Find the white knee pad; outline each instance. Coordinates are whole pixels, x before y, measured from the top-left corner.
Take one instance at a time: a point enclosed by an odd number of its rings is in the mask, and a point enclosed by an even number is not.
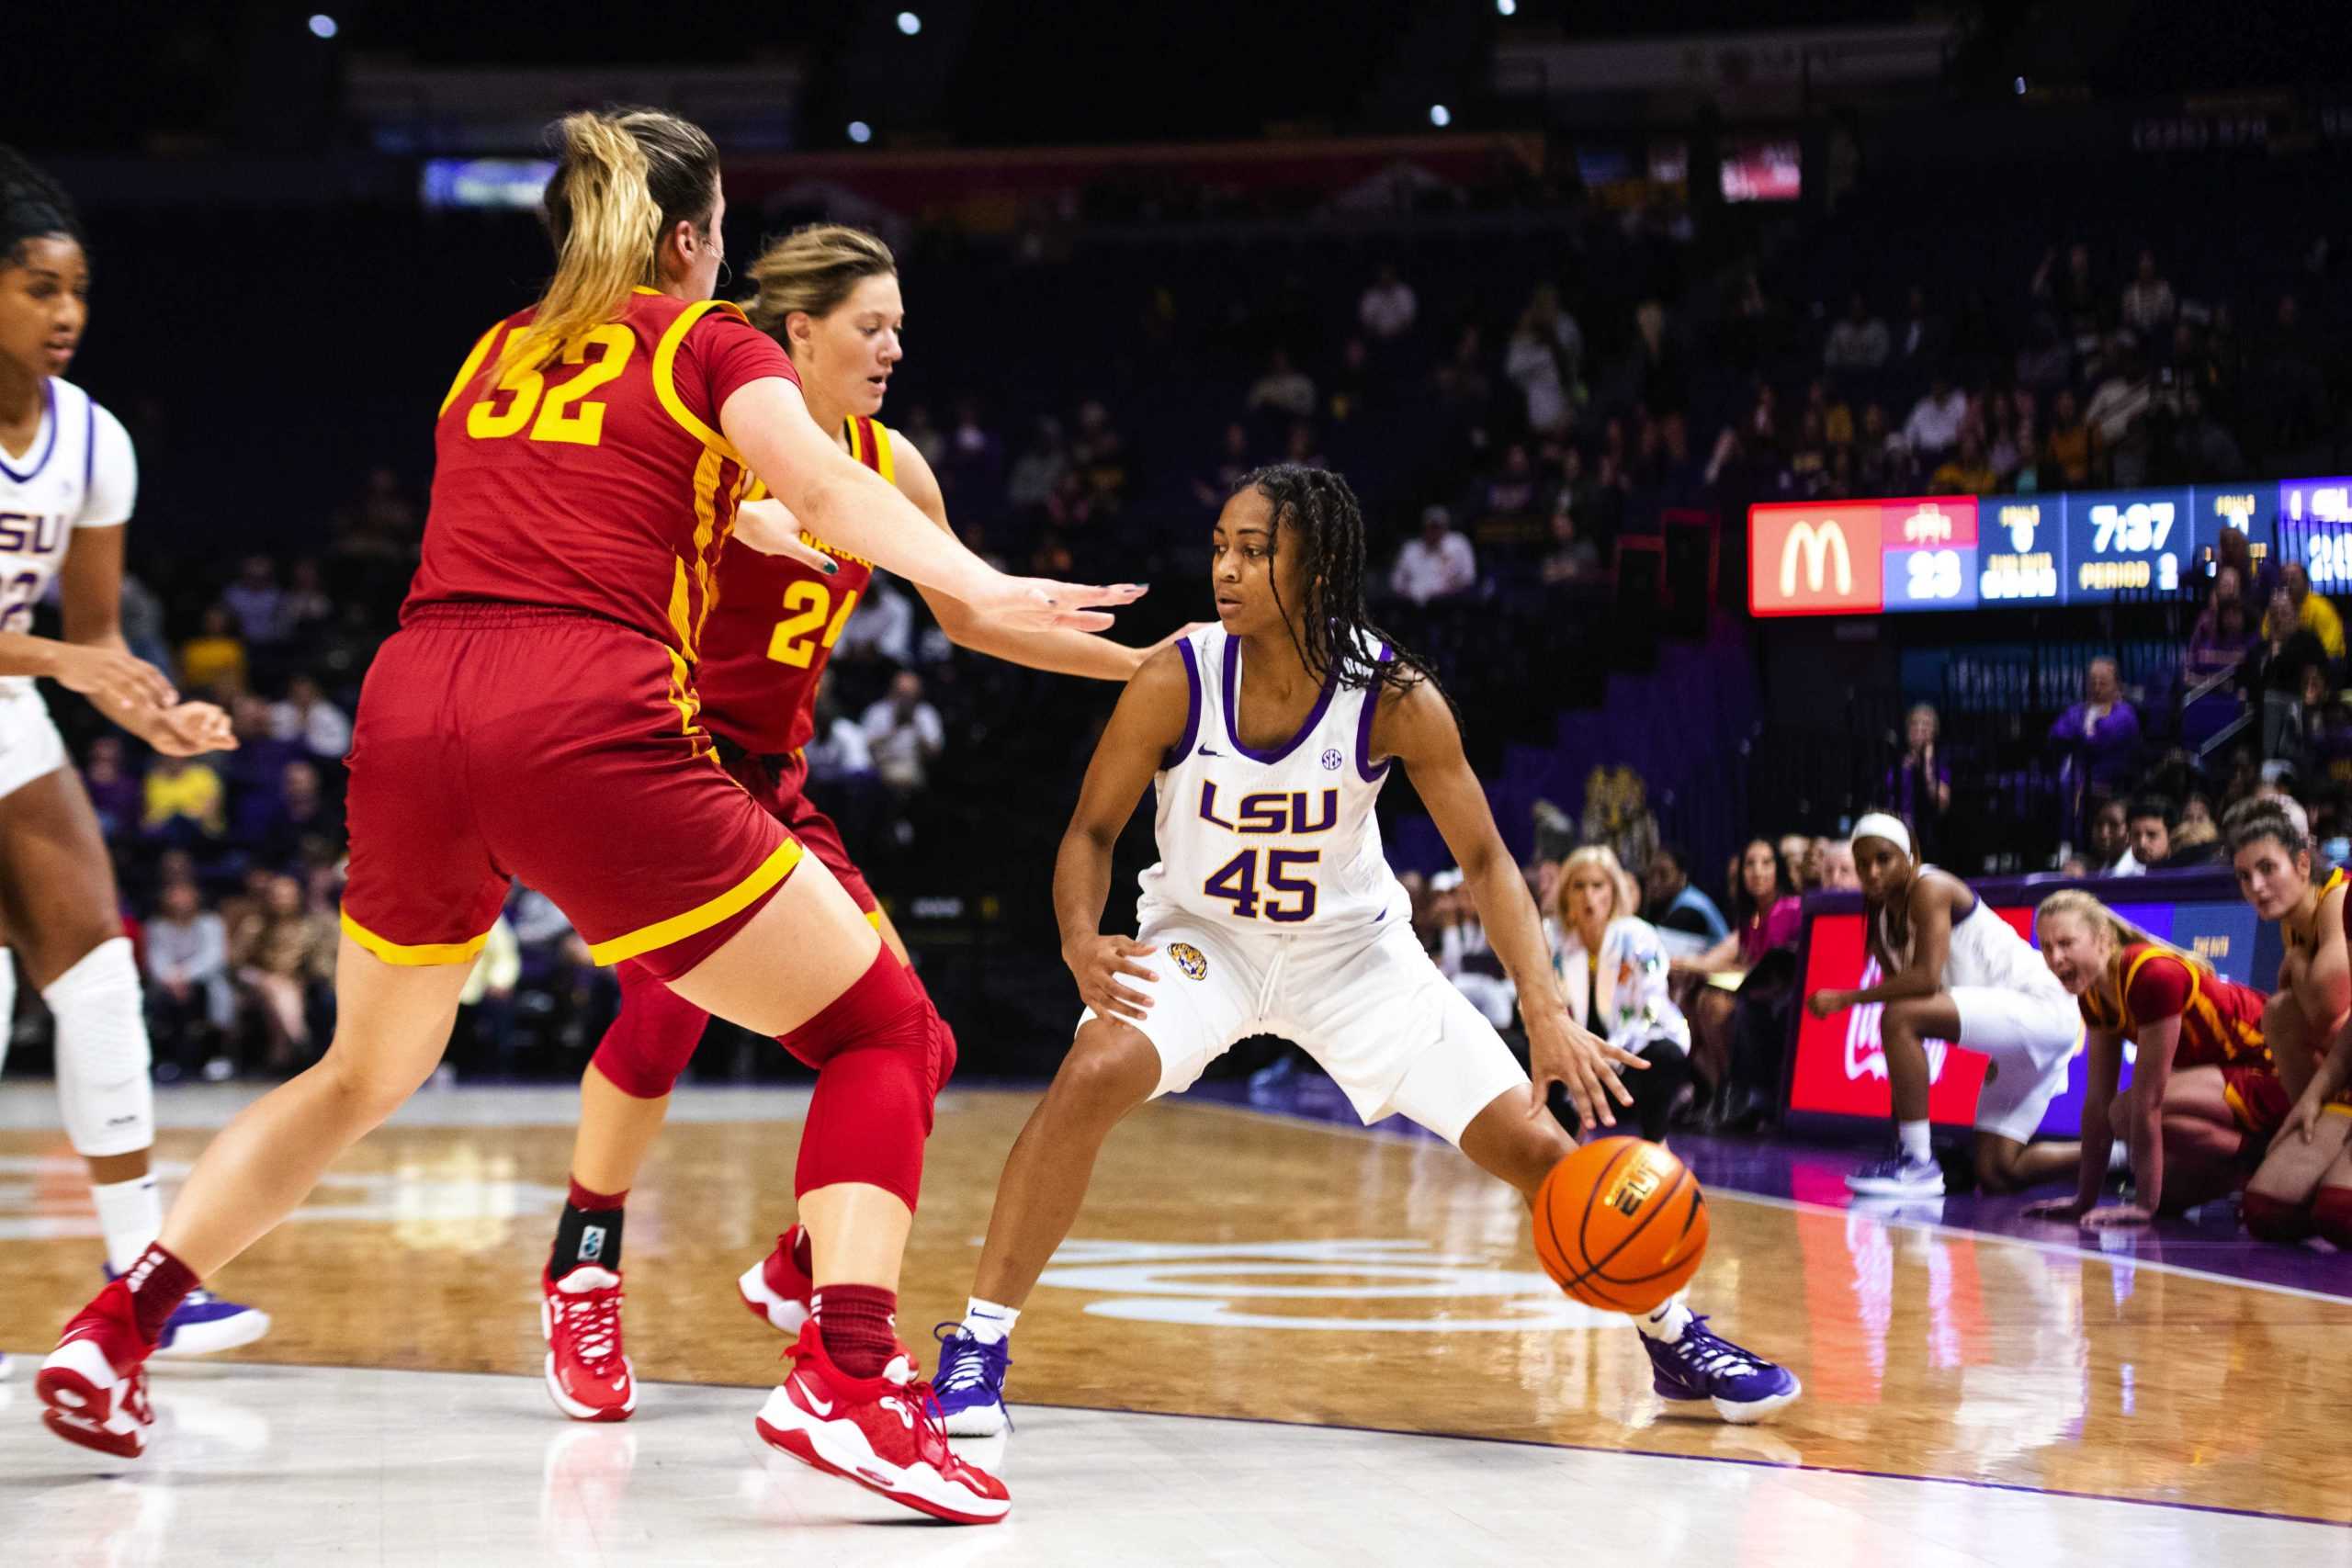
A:
[[[17,971],[10,950],[0,946],[0,1069],[4,1069],[13,1035],[15,1005],[17,997]]]
[[[153,1109],[150,1043],[142,1010],[140,980],[129,939],[114,938],[99,944],[41,991],[55,1018],[57,1082],[66,1131],[76,1152],[88,1158],[129,1154],[153,1145]]]

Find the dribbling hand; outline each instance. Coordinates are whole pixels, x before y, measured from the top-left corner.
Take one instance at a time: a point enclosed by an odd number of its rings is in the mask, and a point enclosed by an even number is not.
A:
[[[1582,1130],[1590,1130],[1596,1123],[1614,1127],[1615,1120],[1609,1100],[1631,1108],[1634,1100],[1615,1068],[1649,1069],[1649,1062],[1609,1043],[1575,1022],[1564,1006],[1522,1012],[1529,1040],[1532,1113],[1542,1113],[1548,1106],[1550,1087],[1556,1082],[1565,1089],[1577,1111]]]
[[[1082,1001],[1098,1015],[1141,1023],[1152,1003],[1149,997],[1119,982],[1122,976],[1156,985],[1156,976],[1136,961],[1157,951],[1152,945],[1115,935],[1099,935],[1083,939],[1064,952],[1064,960],[1078,984]]]

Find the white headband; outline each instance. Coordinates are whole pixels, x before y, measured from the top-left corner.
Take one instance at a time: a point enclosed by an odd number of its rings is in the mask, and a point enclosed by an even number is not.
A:
[[[1905,824],[1895,817],[1883,813],[1869,813],[1855,822],[1849,840],[1858,840],[1865,837],[1877,838],[1894,843],[1907,858],[1913,853],[1913,844],[1910,833]]]

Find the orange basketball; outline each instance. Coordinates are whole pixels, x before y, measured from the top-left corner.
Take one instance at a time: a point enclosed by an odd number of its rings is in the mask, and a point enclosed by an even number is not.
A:
[[[1702,1259],[1709,1235],[1708,1211],[1699,1184],[1680,1160],[1664,1147],[1637,1138],[1622,1136],[1597,1140],[1576,1150],[1552,1169],[1540,1188],[1533,1209],[1533,1246],[1544,1271],[1572,1298],[1595,1308],[1629,1313],[1649,1313],[1688,1284]]]

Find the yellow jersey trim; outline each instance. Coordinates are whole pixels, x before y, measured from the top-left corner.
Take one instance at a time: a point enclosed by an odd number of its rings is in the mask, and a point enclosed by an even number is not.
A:
[[[877,419],[870,422],[876,437],[876,460],[873,466],[881,477],[895,488],[897,484],[893,443],[889,428]]]
[[[701,932],[740,912],[780,883],[792,872],[805,852],[799,841],[787,836],[773,853],[739,884],[694,908],[589,947],[592,963],[609,965],[673,943]]]
[[[438,966],[472,962],[486,943],[490,930],[464,942],[413,944],[396,943],[365,928],[351,916],[346,908],[340,912],[340,929],[361,947],[386,964],[402,966]]]
[[[739,319],[747,320],[739,307],[728,301],[712,299],[689,305],[664,332],[657,345],[651,369],[652,381],[657,399],[673,419],[706,446],[731,460],[741,462],[741,457],[722,434],[696,417],[684,404],[676,389],[673,377],[674,360],[685,335],[696,322],[714,310],[730,313]]]
[[[463,362],[439,407],[438,414],[446,414],[462,391],[474,379],[493,342],[506,323],[501,322],[493,325],[480,337]]]

